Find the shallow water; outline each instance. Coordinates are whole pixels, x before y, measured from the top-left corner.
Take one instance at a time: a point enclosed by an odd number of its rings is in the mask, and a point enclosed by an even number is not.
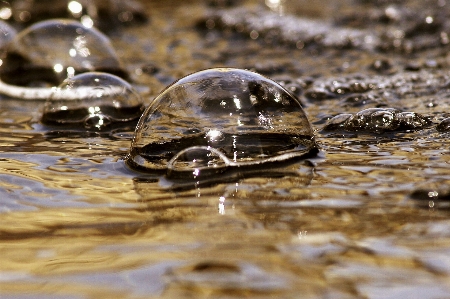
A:
[[[382,1],[285,1],[284,6],[270,9],[261,1],[239,2],[239,7],[219,8],[210,3],[232,3],[236,1],[151,1],[144,3],[152,19],[146,24],[119,28],[108,35],[135,85],[149,88],[143,96],[145,106],[167,85],[179,78],[202,69],[224,66],[252,69],[270,77],[298,94],[315,132],[321,151],[316,158],[280,164],[273,167],[192,185],[157,174],[134,172],[123,161],[130,147],[134,127],[116,128],[112,131],[86,131],[44,125],[40,122],[45,102],[1,99],[0,112],[0,298],[240,298],[244,297],[311,298],[447,298],[450,293],[450,226],[448,205],[450,182],[450,132],[438,131],[435,126],[450,116],[448,43],[444,37],[449,28],[450,3],[443,1],[396,1],[393,5]],[[414,112],[430,118],[432,124],[422,128],[384,132],[323,130],[328,120],[341,113],[355,114],[365,108],[391,108]],[[325,32],[309,31],[280,35],[280,30],[299,24],[322,24]],[[255,15],[247,25],[241,21],[244,15]]]

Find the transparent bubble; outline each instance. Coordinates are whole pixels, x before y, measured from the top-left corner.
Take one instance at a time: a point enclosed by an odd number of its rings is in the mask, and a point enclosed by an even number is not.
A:
[[[0,1],[0,19],[4,15],[19,23],[27,23],[36,22],[51,18],[68,18],[80,21],[85,27],[90,27],[94,26],[102,29],[102,31],[115,29],[118,25],[123,24],[145,22],[148,18],[144,8],[140,2],[132,0],[122,1],[124,0],[49,0],[41,1],[19,0],[14,0],[10,6],[8,2],[2,6],[2,1]],[[5,8],[2,15],[2,7]]]
[[[42,118],[42,123],[50,125],[66,125],[83,127],[87,129],[100,129],[108,128],[115,124],[133,121],[138,119],[141,115],[144,108],[140,97],[130,84],[118,77],[107,73],[93,72],[88,72],[65,80],[58,88],[52,97],[46,101]]]
[[[91,71],[101,71],[111,73],[126,78],[126,74],[123,70],[109,39],[99,31],[94,28],[86,28],[81,23],[69,20],[60,19],[58,20],[50,20],[37,23],[20,32],[11,42],[8,47],[7,54],[0,69],[0,77],[2,81],[11,84],[24,86],[35,85],[39,83],[46,83],[55,86],[60,84],[64,79],[80,73]]]
[[[180,152],[193,146],[199,152],[198,147],[206,147],[220,152],[222,161],[226,158],[229,167],[239,167],[284,160],[312,153],[317,150],[310,124],[298,100],[278,84],[256,73],[244,70],[227,68],[218,68],[198,72],[185,77],[174,83],[157,96],[146,110],[138,123],[128,159],[128,164],[133,167],[148,170],[166,170],[170,163],[172,171]]]
[[[436,129],[440,132],[449,132],[450,130],[450,117],[444,119],[437,125]]]

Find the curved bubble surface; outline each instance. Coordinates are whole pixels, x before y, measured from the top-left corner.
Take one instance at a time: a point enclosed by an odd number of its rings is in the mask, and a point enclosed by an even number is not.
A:
[[[104,31],[117,29],[118,25],[140,23],[147,21],[148,17],[145,8],[139,1],[131,0],[124,1],[120,0],[49,0],[42,1],[17,0],[9,1],[12,5],[5,1],[0,1],[0,10],[2,19],[16,22],[20,24],[27,24],[36,22],[51,18],[67,18],[77,20],[84,24],[87,28],[94,26]]]
[[[141,99],[139,95],[128,82],[114,75],[98,72],[87,72],[65,80],[57,89],[53,96],[46,101],[42,118],[42,122],[49,125],[66,125],[79,126],[88,129],[101,129],[109,127],[116,123],[121,123],[136,120],[140,117],[144,109]]]
[[[108,38],[95,28],[86,28],[80,23],[75,21],[62,19],[56,19],[37,23],[20,32],[10,43],[7,49],[7,55],[0,70],[0,77],[2,81],[11,84],[25,86],[43,83],[54,85],[59,85],[64,79],[80,73],[91,71],[102,71],[114,74],[126,78],[126,74],[122,68],[115,52]]]
[[[220,151],[232,166],[252,165],[289,159],[317,151],[311,126],[298,100],[277,83],[256,73],[244,70],[229,68],[217,68],[202,71],[186,76],[168,87],[155,98],[143,114],[138,124],[127,161],[130,166],[146,170],[167,170],[169,162],[182,151],[191,147],[207,147]]]
[[[8,43],[17,35],[16,30],[5,22],[4,21],[0,21],[0,51],[3,52]],[[1,11],[1,7],[0,5],[0,9]]]

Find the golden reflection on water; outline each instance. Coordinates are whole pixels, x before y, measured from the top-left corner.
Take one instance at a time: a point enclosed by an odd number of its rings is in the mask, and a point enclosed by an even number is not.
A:
[[[389,295],[400,297],[447,298],[450,290],[450,223],[447,209],[438,206],[418,205],[407,197],[409,193],[420,186],[438,190],[448,185],[450,159],[447,135],[429,131],[398,134],[392,139],[372,135],[353,137],[328,136],[319,132],[317,138],[322,147],[319,157],[308,162],[293,163],[267,177],[255,176],[234,178],[205,185],[192,185],[188,188],[175,188],[165,177],[132,172],[124,166],[123,159],[131,140],[98,135],[88,136],[46,128],[39,124],[39,103],[18,105],[13,100],[0,103],[0,133],[4,135],[0,147],[0,297],[67,298],[149,298],[162,296],[169,298],[235,298],[252,297],[269,298],[385,298]],[[333,51],[322,54],[323,61],[304,52],[293,52],[283,47],[265,48],[253,41],[248,41],[240,48],[224,39],[215,40],[213,31],[205,38],[192,28],[192,14],[200,18],[206,9],[203,4],[189,0],[190,9],[174,1],[153,3],[152,25],[125,29],[130,35],[113,39],[131,72],[145,64],[157,63],[167,78],[136,74],[136,81],[149,86],[153,95],[174,79],[207,67],[219,66],[225,58],[234,66],[260,65],[267,60],[284,66],[293,58],[306,73],[328,73],[330,66],[343,64]],[[320,121],[322,112],[346,111],[339,103],[329,102],[305,106],[312,122]],[[366,67],[373,59],[372,54],[362,53],[353,60]],[[130,39],[138,37],[135,47],[130,47]],[[416,104],[422,114],[430,109]],[[417,99],[408,99],[407,105],[415,105]]]

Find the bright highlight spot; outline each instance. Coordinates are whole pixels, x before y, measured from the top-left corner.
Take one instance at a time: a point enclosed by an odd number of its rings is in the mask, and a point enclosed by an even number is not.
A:
[[[74,14],[78,14],[82,12],[82,6],[79,2],[75,1],[70,1],[68,5],[68,9]]]
[[[53,68],[55,72],[60,73],[63,71],[63,66],[60,64],[55,64]]]

